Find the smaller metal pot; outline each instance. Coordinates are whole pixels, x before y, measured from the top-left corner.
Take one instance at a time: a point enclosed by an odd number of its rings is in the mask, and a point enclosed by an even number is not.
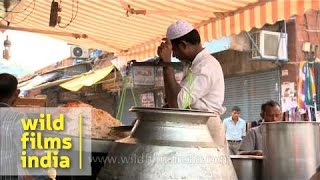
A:
[[[263,179],[263,156],[243,155],[230,155],[233,165],[239,180],[259,180]]]

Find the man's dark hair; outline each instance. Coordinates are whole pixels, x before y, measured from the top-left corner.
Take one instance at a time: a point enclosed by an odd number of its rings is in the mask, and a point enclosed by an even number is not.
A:
[[[261,105],[261,112],[265,112],[266,108],[269,107],[274,107],[279,106],[280,108],[280,104],[273,100],[270,100]]]
[[[236,106],[235,105],[232,109],[232,111],[240,112],[241,111],[240,107]]]
[[[193,45],[196,45],[201,43],[201,41],[199,33],[195,28],[194,30],[193,30],[185,35],[181,37],[171,40],[172,45],[173,45],[177,46],[180,42],[185,41]]]
[[[17,89],[18,81],[16,77],[10,74],[6,73],[2,73],[1,75],[0,73],[0,100],[11,97]]]

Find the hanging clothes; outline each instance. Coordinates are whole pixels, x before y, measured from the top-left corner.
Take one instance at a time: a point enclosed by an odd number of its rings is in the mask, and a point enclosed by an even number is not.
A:
[[[317,110],[318,111],[320,111],[320,63],[318,62],[314,64],[315,68],[314,66],[315,72],[314,72],[315,74],[315,78],[316,94]]]
[[[315,84],[314,73],[309,62],[303,61],[304,62],[300,62],[299,67],[298,86],[298,92],[297,96],[298,106],[299,109],[304,109],[304,111],[307,107],[308,106],[314,106],[314,102],[316,95],[316,89]]]

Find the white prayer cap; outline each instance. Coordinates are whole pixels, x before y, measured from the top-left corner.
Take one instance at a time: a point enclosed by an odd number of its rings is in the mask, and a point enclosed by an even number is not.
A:
[[[191,24],[186,21],[182,20],[179,20],[173,23],[168,27],[166,37],[171,40],[181,37],[187,34],[193,30],[194,28]]]

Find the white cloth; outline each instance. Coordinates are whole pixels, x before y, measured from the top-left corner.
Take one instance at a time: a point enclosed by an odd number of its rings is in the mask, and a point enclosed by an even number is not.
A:
[[[4,175],[7,176],[18,176],[18,167],[21,167],[20,163],[21,151],[22,151],[21,147],[21,143],[20,139],[23,133],[20,121],[22,117],[23,117],[21,113],[17,112],[13,109],[8,106],[7,107],[5,103],[1,103],[0,114],[0,176]],[[15,178],[8,178],[8,180],[13,179],[17,179]]]
[[[188,84],[188,80],[186,77],[180,82],[181,90],[179,93],[177,98],[178,106],[181,109],[185,108],[183,105],[187,97],[191,97],[190,104],[191,109],[206,111],[211,111],[219,113],[220,115],[225,112],[225,108],[223,107],[225,87],[224,80],[223,72],[220,64],[205,48],[197,55],[192,63],[191,67],[193,82],[191,89]]]
[[[187,34],[193,30],[194,28],[191,24],[183,20],[179,20],[173,23],[168,27],[166,37],[171,40],[181,37]]]

